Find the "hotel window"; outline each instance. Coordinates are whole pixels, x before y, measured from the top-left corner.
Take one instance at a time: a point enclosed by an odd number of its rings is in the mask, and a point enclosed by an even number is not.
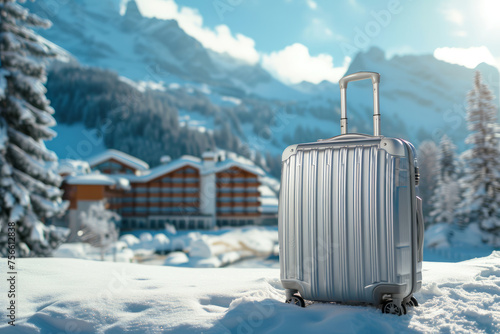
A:
[[[222,213],[227,213],[231,212],[231,207],[221,207],[216,210]]]
[[[245,211],[248,212],[258,212],[258,207],[246,207]]]
[[[222,203],[227,203],[232,201],[232,198],[230,197],[219,197],[217,200]]]
[[[134,201],[134,197],[126,197],[122,198],[122,203],[132,203]]]
[[[246,180],[246,178],[242,177],[237,177],[233,179],[233,182],[238,183],[244,183]]]
[[[123,209],[122,207],[122,212],[125,213],[131,213],[135,210],[134,209],[133,207],[124,207]]]
[[[156,203],[160,202],[161,197],[160,199],[160,197],[150,197],[149,200],[150,203]]]
[[[147,209],[149,208],[145,207],[136,207],[135,210],[138,213],[143,213],[147,212]]]
[[[173,202],[173,197],[162,197],[161,200],[161,202],[165,203],[169,203]]]
[[[150,187],[149,190],[150,193],[159,193],[160,191],[160,187]]]
[[[232,192],[231,188],[227,187],[221,187],[223,188],[218,188],[218,191],[221,193],[230,193]]]
[[[172,182],[172,178],[169,176],[165,177],[161,179],[162,182],[166,182],[167,183]]]
[[[240,206],[236,207],[233,207],[233,211],[239,213],[245,212],[244,211],[245,208],[243,207],[239,207]]]
[[[158,207],[149,207],[149,212],[152,213],[158,213],[160,212],[160,208]]]
[[[187,183],[194,183],[198,182],[198,178],[194,177],[187,177],[189,178],[184,178],[184,182]]]
[[[186,173],[196,173],[197,171],[196,169],[189,167],[184,169]]]
[[[186,193],[194,193],[198,192],[198,188],[196,187],[187,187],[185,188],[184,188]]]
[[[148,202],[148,198],[146,197],[138,197],[136,198],[135,199],[136,203],[144,203]]]
[[[258,192],[258,188],[256,187],[247,187],[246,190],[246,192]]]
[[[171,192],[176,194],[181,193],[183,192],[183,188],[181,187],[172,187],[171,190]]]
[[[148,189],[147,187],[135,187],[134,190],[135,193],[146,193]]]
[[[233,197],[233,201],[237,203],[240,203],[245,201],[245,198],[243,197]]]
[[[246,197],[246,202],[257,202],[259,198],[257,197]]]
[[[250,178],[246,178],[246,182],[249,183],[254,183],[258,182],[258,179],[254,177]]]

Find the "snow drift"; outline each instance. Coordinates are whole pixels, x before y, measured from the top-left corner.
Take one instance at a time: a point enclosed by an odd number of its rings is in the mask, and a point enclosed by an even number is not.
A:
[[[424,286],[416,296],[420,303],[419,307],[411,309],[407,315],[401,317],[384,314],[374,307],[337,305],[332,303],[309,303],[305,309],[283,303],[285,295],[280,283],[278,269],[239,269],[232,268],[210,269],[184,268],[117,263],[108,263],[71,259],[19,259],[18,316],[15,327],[8,326],[5,321],[0,324],[0,333],[94,332],[101,333],[162,333],[166,332],[187,333],[290,333],[326,333],[385,333],[456,332],[491,333],[500,331],[500,252],[493,252],[490,256],[457,263],[440,263],[424,262]],[[1,280],[1,288],[5,289],[6,280]]]

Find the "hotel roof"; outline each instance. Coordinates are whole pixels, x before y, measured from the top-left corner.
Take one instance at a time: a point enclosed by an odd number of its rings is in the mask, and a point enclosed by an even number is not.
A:
[[[111,148],[88,159],[88,164],[92,167],[111,159],[118,161],[123,164],[137,170],[144,171],[149,170],[149,165],[144,161],[123,152],[117,150],[112,149]]]

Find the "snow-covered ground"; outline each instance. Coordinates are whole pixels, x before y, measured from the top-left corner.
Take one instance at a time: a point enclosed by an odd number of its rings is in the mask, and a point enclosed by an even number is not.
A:
[[[17,316],[16,327],[7,326],[6,320],[0,323],[0,332],[5,333],[179,333],[414,333],[500,333],[500,252],[494,252],[490,256],[458,263],[424,262],[424,283],[421,292],[415,294],[421,306],[410,310],[406,317],[383,314],[375,307],[338,305],[330,303],[309,303],[305,309],[283,303],[285,295],[279,280],[279,269],[265,269],[225,268],[213,269],[183,268],[56,258],[18,259]],[[1,279],[0,288],[5,291],[6,280]],[[1,261],[2,273],[7,265]],[[2,310],[6,299],[2,298]]]
[[[130,262],[138,262],[146,264],[191,267],[215,268],[229,265],[245,259],[253,259],[259,262],[261,258],[274,257],[274,262],[277,262],[277,256],[279,252],[277,227],[244,227],[240,228],[229,228],[207,231],[182,231],[176,232],[175,229],[142,231],[138,230],[130,234],[123,234],[115,245],[105,251],[105,261]],[[54,253],[54,257],[96,260],[100,259],[101,253],[100,249],[92,247],[88,244],[76,243],[68,243],[60,246]],[[163,257],[161,253],[169,253]],[[260,267],[260,262],[254,264]]]

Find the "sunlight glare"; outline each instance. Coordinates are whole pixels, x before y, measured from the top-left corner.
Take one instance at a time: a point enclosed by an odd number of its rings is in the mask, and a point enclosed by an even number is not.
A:
[[[481,15],[483,20],[487,27],[500,27],[500,21],[499,17],[500,11],[500,1],[496,0],[482,0],[480,6]]]

